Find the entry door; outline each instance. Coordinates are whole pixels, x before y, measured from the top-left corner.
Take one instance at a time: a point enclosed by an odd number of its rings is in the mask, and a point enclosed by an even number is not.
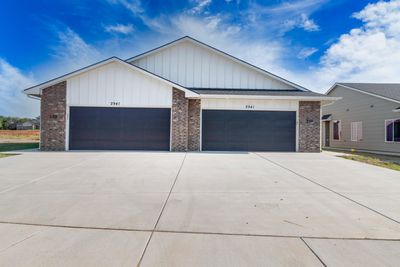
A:
[[[296,147],[296,112],[292,111],[252,111],[230,110],[202,110],[202,150],[209,151],[295,151]]]
[[[170,144],[170,108],[117,108],[95,107],[70,107],[70,114],[69,146],[71,150],[77,149],[78,150],[169,150]]]
[[[325,121],[325,146],[328,147],[330,146],[330,121]]]

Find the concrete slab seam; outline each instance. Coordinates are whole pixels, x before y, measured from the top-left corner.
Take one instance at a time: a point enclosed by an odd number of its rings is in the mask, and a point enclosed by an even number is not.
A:
[[[327,266],[317,254],[308,244],[303,238],[300,238],[301,240],[313,254],[321,263],[324,267],[328,267]]]
[[[348,240],[371,241],[388,241],[399,242],[400,238],[396,239],[378,238],[368,238],[346,237],[330,237],[308,236],[280,235],[268,234],[254,234],[232,233],[211,232],[193,231],[185,231],[163,230],[154,230],[126,228],[117,228],[101,227],[79,226],[70,226],[64,225],[46,224],[28,223],[16,222],[12,222],[0,221],[0,224],[20,225],[41,227],[58,228],[75,229],[94,230],[115,231],[138,232],[145,232],[182,234],[207,235],[235,236],[254,237],[288,238],[293,239],[305,238],[308,239],[331,240]]]
[[[89,161],[96,159],[102,155],[100,154],[93,158],[87,159],[76,164],[57,170],[45,175],[41,176],[26,183],[14,186],[15,187],[8,188],[2,191],[0,191],[0,194],[9,192],[14,190],[31,184],[49,177],[57,173],[68,170],[81,165]]]
[[[373,212],[390,220],[399,224],[400,224],[400,221],[399,221],[388,216],[382,213],[363,204],[346,196],[323,185],[314,181],[313,180],[302,175],[280,164],[273,161],[262,156],[257,153],[253,153],[263,159],[292,173],[298,176],[298,177],[302,178],[331,192],[348,200]]]
[[[187,153],[185,153],[184,157],[176,175],[173,183],[171,187],[167,197],[163,205],[159,215],[152,231],[151,232],[150,236],[146,244],[142,254],[137,265],[137,267],[139,267],[141,264],[150,242],[156,229],[159,222],[166,206],[172,192],[183,166],[187,156]]]

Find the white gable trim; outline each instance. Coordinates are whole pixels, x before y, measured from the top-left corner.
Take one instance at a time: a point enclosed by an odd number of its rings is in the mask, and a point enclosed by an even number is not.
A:
[[[368,95],[382,99],[396,103],[400,103],[400,101],[399,101],[389,98],[375,94],[368,92],[364,92],[366,91],[356,89],[352,87],[346,86],[339,83],[336,83],[324,94],[329,95],[337,86],[341,86],[340,87],[354,91]]]
[[[309,90],[297,84],[291,82],[283,78],[269,72],[256,66],[251,64],[231,55],[216,48],[206,44],[191,37],[186,36],[181,38],[146,52],[133,57],[126,60],[126,61],[131,63],[133,61],[140,59],[149,55],[166,49],[176,45],[185,41],[189,41],[194,44],[198,45],[206,49],[214,52],[237,63],[260,73],[269,77],[277,80],[281,82],[289,85],[297,89],[304,91],[309,91]]]
[[[164,82],[172,87],[176,88],[185,92],[185,97],[198,97],[198,94],[179,85],[175,83],[165,79],[148,71],[141,68],[128,63],[116,57],[112,57],[76,71],[70,73],[48,81],[32,87],[23,90],[23,93],[30,95],[41,95],[43,89],[61,82],[70,78],[81,74],[102,66],[112,62],[116,62],[124,65],[147,76],[149,76],[160,81]]]

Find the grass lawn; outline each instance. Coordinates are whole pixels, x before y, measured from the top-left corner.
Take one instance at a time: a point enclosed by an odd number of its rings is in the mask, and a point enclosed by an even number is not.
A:
[[[0,152],[4,152],[16,150],[32,149],[40,147],[38,143],[0,143]]]
[[[400,171],[400,157],[395,156],[383,155],[368,153],[352,151],[343,151],[333,150],[329,149],[329,151],[334,151],[343,153],[344,155],[337,156],[339,157],[351,160],[362,162],[373,165],[388,168],[393,170]]]

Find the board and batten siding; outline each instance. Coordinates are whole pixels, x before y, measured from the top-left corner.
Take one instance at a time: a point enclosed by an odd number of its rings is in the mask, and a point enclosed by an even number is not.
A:
[[[293,89],[293,87],[269,76],[248,66],[246,66],[216,52],[199,45],[186,40],[132,61],[131,63],[137,66],[183,86],[191,88],[210,88],[251,89]]]
[[[400,153],[400,143],[393,143],[385,142],[385,120],[388,119],[400,118],[400,114],[391,111],[400,106],[400,104],[358,92],[338,86],[328,95],[335,97],[342,97],[342,99],[338,100],[332,105],[323,106],[322,110],[322,114],[332,114],[332,120],[340,120],[342,132],[341,140],[333,140],[333,128],[331,122],[330,133],[330,147],[336,148],[372,150],[386,152],[395,152]],[[362,129],[363,137],[362,141],[351,141],[351,122],[362,122]]]
[[[116,62],[112,62],[76,76],[67,79],[67,106],[73,106],[122,107],[172,107],[172,87],[164,83]]]

